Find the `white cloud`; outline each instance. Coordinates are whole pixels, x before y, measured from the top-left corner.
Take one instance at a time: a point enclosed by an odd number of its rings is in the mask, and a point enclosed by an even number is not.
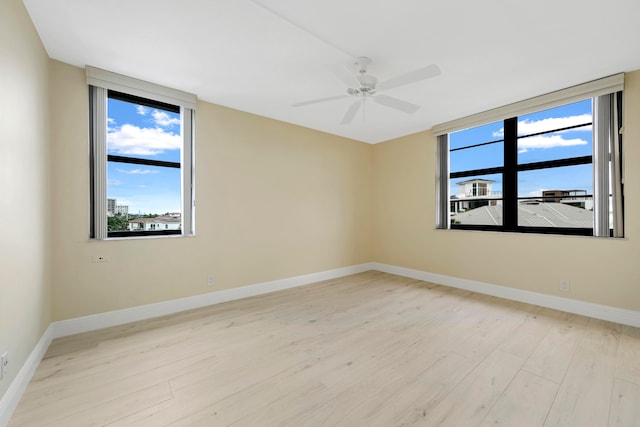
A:
[[[180,136],[164,130],[160,128],[141,128],[130,124],[126,124],[119,128],[108,132],[107,137],[108,146],[110,152],[126,155],[155,155],[160,154],[168,150],[180,149],[182,144]]]
[[[518,149],[520,153],[526,152],[530,149],[539,149],[537,148],[547,149],[557,147],[563,147],[589,144],[586,140],[576,138],[572,139],[564,139],[562,135],[555,135],[539,135],[518,140]]]
[[[153,119],[154,123],[158,126],[165,127],[172,126],[180,124],[180,118],[170,117],[167,112],[156,109],[152,109],[141,105],[137,105],[136,110],[139,115],[146,116],[150,113]]]
[[[527,120],[519,121],[518,126],[519,135],[524,135],[542,132],[546,130],[564,128],[592,122],[592,118],[590,114],[582,114],[584,115],[571,116],[567,117],[551,118],[535,121]],[[570,131],[591,131],[591,125],[570,129]]]
[[[593,120],[590,114],[583,114],[574,116],[551,118],[533,121],[528,119],[518,121],[518,135],[525,135],[543,132],[547,130],[570,127],[584,123],[589,123]],[[569,131],[591,131],[591,125],[581,127],[572,129]],[[502,127],[500,130],[493,133],[494,137],[504,137],[504,130]],[[566,132],[568,131],[556,132],[559,133]]]
[[[114,130],[117,124],[116,120],[112,118],[108,118],[107,121],[107,131],[110,132]]]
[[[157,110],[153,110],[152,114],[155,124],[161,126],[165,127],[169,126],[178,125],[180,124],[180,118],[174,118],[170,117],[167,113]]]
[[[122,181],[114,179],[108,179],[107,183],[109,187],[110,186],[118,186],[122,184]]]
[[[518,121],[518,135],[528,135],[546,131],[546,130],[563,128],[591,122],[591,115],[587,114],[565,117],[550,118],[534,121],[527,119]],[[577,138],[571,139],[564,139],[562,134],[569,131],[559,131],[551,134],[547,134],[523,138],[518,141],[518,153],[525,153],[532,149],[536,149],[540,148],[544,149],[589,144],[586,140]],[[570,131],[591,131],[591,125],[571,129]],[[492,133],[494,137],[504,137],[504,127],[497,131]]]
[[[142,175],[151,174],[155,174],[159,172],[157,171],[146,169],[135,169],[131,170],[117,169],[118,172],[128,174],[135,174]]]

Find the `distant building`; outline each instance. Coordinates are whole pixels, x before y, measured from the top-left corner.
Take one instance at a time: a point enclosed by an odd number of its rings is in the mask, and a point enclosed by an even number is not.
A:
[[[111,216],[119,214],[125,216],[129,215],[128,214],[128,205],[118,205],[117,203],[117,199],[113,198],[108,198],[107,201],[107,216]]]
[[[492,184],[496,181],[481,179],[471,179],[473,180],[462,181],[457,183],[458,189],[458,193],[450,197],[451,209],[452,213],[464,212],[473,209],[484,206],[500,206],[502,203],[502,193],[497,191],[492,191]]]
[[[116,211],[117,200],[113,198],[108,198],[107,201],[107,214],[111,215],[115,215]]]
[[[150,231],[173,230],[181,230],[181,213],[170,213],[168,214],[159,216],[152,218],[136,218],[128,221],[128,229],[131,231]]]
[[[456,183],[458,187],[458,193],[450,197],[450,210],[452,214],[464,212],[484,206],[502,206],[502,192],[492,190],[492,184],[496,181],[481,179],[473,179]],[[532,198],[519,202],[525,204],[552,203],[558,203],[588,210],[593,210],[593,198],[589,196],[585,190],[542,190],[542,197]]]
[[[541,202],[548,203],[560,203],[584,209],[591,210],[593,209],[593,202],[592,198],[588,196],[586,190],[544,190],[542,193],[542,197]]]
[[[128,205],[116,205],[115,212],[115,214],[119,214],[124,216],[128,215]]]

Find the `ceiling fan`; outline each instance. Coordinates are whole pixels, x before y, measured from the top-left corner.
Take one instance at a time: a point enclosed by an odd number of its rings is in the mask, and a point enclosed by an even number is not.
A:
[[[341,68],[335,70],[337,75],[348,86],[347,94],[322,98],[296,103],[291,106],[298,107],[352,97],[356,98],[354,102],[347,110],[341,122],[342,126],[351,123],[366,99],[371,98],[375,103],[410,114],[415,112],[421,107],[409,102],[380,93],[380,92],[411,84],[439,75],[441,70],[434,64],[403,74],[379,83],[376,77],[367,73],[367,69],[371,62],[369,57],[357,57],[354,64],[357,69],[357,75],[352,74]]]

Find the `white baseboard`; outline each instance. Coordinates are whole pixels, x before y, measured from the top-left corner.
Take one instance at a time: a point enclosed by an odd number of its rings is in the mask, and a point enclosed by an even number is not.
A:
[[[129,323],[207,306],[287,289],[367,271],[373,270],[373,262],[356,265],[266,282],[172,300],[92,315],[83,317],[60,321],[53,323],[53,338],[57,338]]]
[[[582,301],[497,285],[466,279],[459,278],[412,269],[374,262],[371,268],[379,271],[397,275],[475,292],[549,308],[636,327],[640,327],[640,312]]]
[[[39,340],[20,370],[10,385],[8,389],[0,401],[0,427],[3,427],[7,425],[12,414],[15,409],[48,348],[53,338],[53,327],[50,325]]]

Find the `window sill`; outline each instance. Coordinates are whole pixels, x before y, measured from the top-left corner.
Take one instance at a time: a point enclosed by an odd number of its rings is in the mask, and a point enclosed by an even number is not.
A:
[[[146,240],[169,239],[192,238],[197,236],[194,234],[171,234],[167,235],[159,235],[155,236],[151,235],[141,236],[131,236],[113,237],[109,237],[104,239],[100,239],[90,238],[89,241],[92,242],[118,241],[139,240]]]
[[[437,232],[471,233],[481,233],[485,235],[498,236],[502,235],[517,236],[555,237],[556,238],[572,238],[614,241],[627,241],[628,237],[595,236],[591,235],[570,234],[550,233],[524,232],[512,231],[490,230],[466,229],[449,229],[433,228]]]

